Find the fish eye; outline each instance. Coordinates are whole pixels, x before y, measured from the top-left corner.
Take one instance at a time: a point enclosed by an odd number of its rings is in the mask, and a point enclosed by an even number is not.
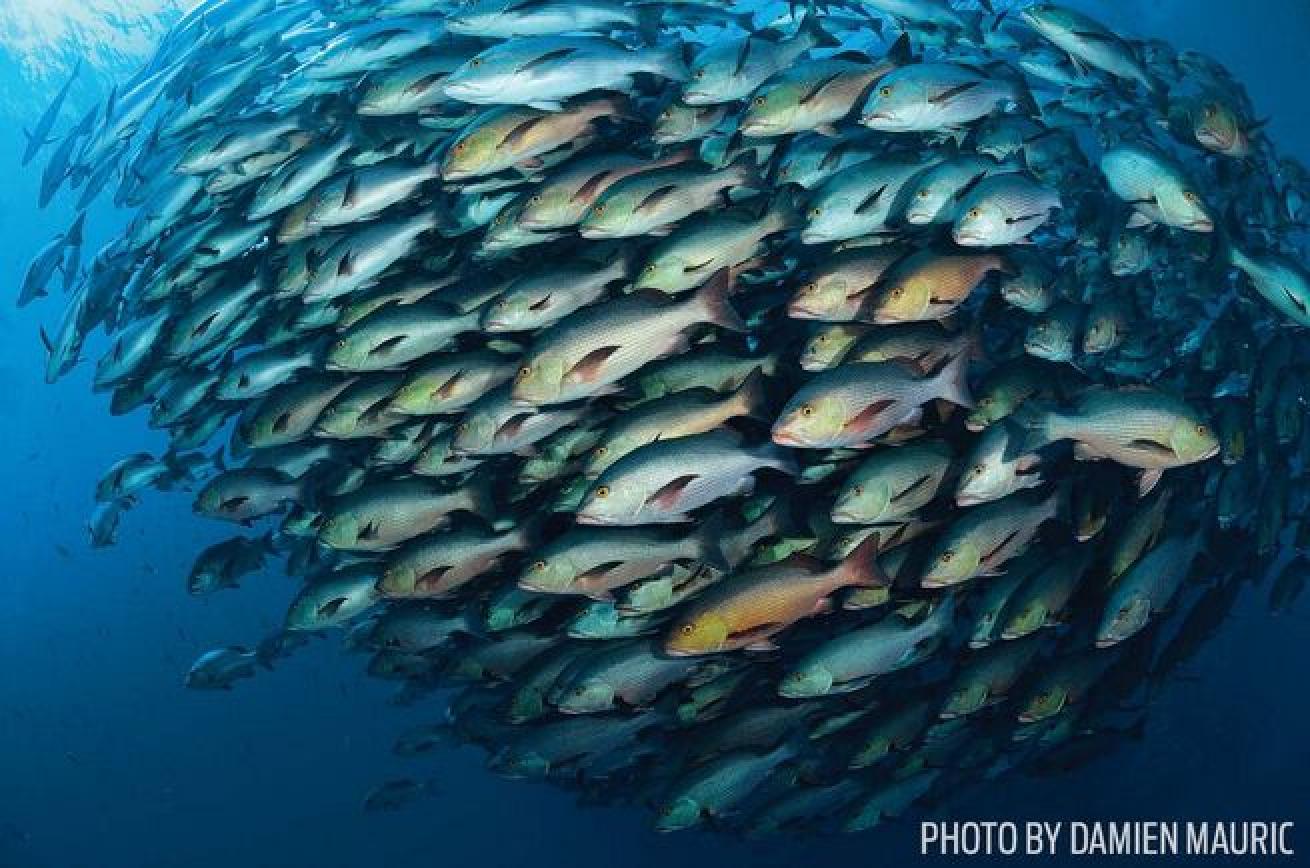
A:
[[[503,226],[506,221],[506,216],[504,211],[496,216],[493,222],[495,226]]]
[[[481,66],[483,62],[483,59],[479,57],[474,57],[470,62],[470,66],[475,67]]]
[[[541,194],[536,194],[529,198],[529,204],[535,205],[541,203],[542,199]]]
[[[532,372],[532,368],[529,366],[524,366],[519,369],[518,374],[518,379],[523,380],[530,376]]]
[[[983,407],[990,407],[994,402],[991,397],[984,397],[979,400],[979,405]]]
[[[335,344],[335,349],[341,350],[345,349],[347,345],[347,341],[344,339],[339,339]]]
[[[654,274],[657,271],[655,263],[649,263],[643,270],[643,274],[648,275]]]
[[[917,198],[922,199],[927,199],[930,194],[928,188],[923,188],[917,191]]]
[[[455,153],[462,153],[466,148],[466,142],[462,141],[453,144],[452,151]]]
[[[608,448],[604,446],[600,446],[596,448],[595,453],[596,456],[601,457],[605,456],[608,452]]]
[[[694,78],[697,80],[703,80],[705,75],[705,69],[699,69],[694,74]]]
[[[939,560],[942,563],[949,563],[953,558],[953,552],[949,551],[945,551],[940,555]]]
[[[465,422],[458,425],[456,429],[457,433],[461,434],[466,433],[469,429],[469,424]]]
[[[1202,437],[1206,437],[1210,434],[1208,427],[1204,424],[1197,424],[1195,430],[1197,435]]]
[[[596,499],[604,499],[609,496],[610,490],[608,486],[600,486],[595,491],[594,495]]]
[[[1212,120],[1218,113],[1218,105],[1211,103],[1206,106],[1204,110],[1205,117]]]
[[[659,116],[661,120],[669,120],[672,116],[671,110],[665,109]]]
[[[980,464],[974,467],[972,472],[974,476],[982,476],[985,471],[985,467]]]
[[[862,485],[857,485],[852,488],[852,494],[856,497],[860,497],[864,494],[864,489]]]
[[[978,219],[981,215],[981,209],[976,207],[969,210],[966,215],[970,219]]]
[[[1195,192],[1188,190],[1183,193],[1185,200],[1192,204],[1196,204],[1199,203],[1199,196]]]
[[[884,98],[887,98],[891,96],[893,91],[893,87],[885,85],[879,89],[879,95]]]
[[[802,416],[807,418],[813,416],[815,409],[811,404],[805,404],[799,409]]]
[[[592,213],[596,216],[602,215],[605,211],[607,206],[604,203],[595,205]]]
[[[763,96],[758,96],[753,100],[753,104],[757,107],[761,107],[765,106],[766,102],[766,98]]]
[[[694,631],[694,626],[691,624],[685,624],[681,627],[680,631],[683,636],[691,636]]]
[[[504,300],[496,302],[492,307],[497,310],[502,310],[508,307],[508,302]]]
[[[826,343],[829,339],[829,335],[826,333],[820,333],[816,338],[816,342],[820,344]]]
[[[898,300],[904,295],[904,291],[902,287],[898,286],[891,290],[890,297],[894,300]]]
[[[809,216],[812,218],[818,218],[822,213],[822,209],[818,207],[813,207],[809,212]]]
[[[545,561],[538,560],[532,564],[531,569],[536,572],[541,572],[545,570],[547,565]]]

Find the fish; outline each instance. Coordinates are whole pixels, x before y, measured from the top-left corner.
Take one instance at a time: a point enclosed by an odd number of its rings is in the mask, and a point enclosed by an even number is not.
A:
[[[844,365],[817,375],[790,399],[772,428],[772,440],[779,445],[807,449],[859,447],[897,427],[917,422],[922,417],[922,405],[940,398],[968,408],[973,404],[966,381],[969,361],[965,354],[946,361],[935,373],[919,376],[899,362],[862,362]]]
[[[383,740],[401,762],[473,745],[494,774],[572,789],[583,805],[643,804],[664,832],[707,825],[724,835],[828,835],[926,811],[950,813],[979,780],[1004,787],[1014,771],[1052,772],[1106,753],[1142,732],[1143,708],[1232,612],[1237,591],[1266,574],[1270,612],[1291,611],[1305,583],[1306,352],[1298,332],[1310,323],[1303,233],[1310,171],[1279,149],[1278,130],[1222,63],[1043,2],[1016,8],[926,0],[731,5],[708,0],[209,0],[171,23],[151,59],[102,97],[81,73],[56,82],[24,149],[38,206],[71,189],[64,231],[34,243],[16,300],[40,313],[45,378],[79,380],[153,431],[154,444],[124,447],[95,479],[89,545],[122,545],[185,491],[197,517],[241,525],[194,545],[185,589],[275,624],[253,648],[222,639],[192,666],[187,685],[223,691],[259,678],[304,647],[340,643],[398,707],[443,697],[443,712]],[[365,810],[394,811],[438,792],[422,773],[396,769],[363,795]],[[290,577],[285,600],[264,585],[273,571]],[[73,95],[98,101],[65,122]]]
[[[822,615],[832,609],[831,595],[842,588],[885,587],[889,583],[877,565],[876,558],[880,542],[877,533],[862,543],[844,560],[832,567],[803,556],[794,556],[776,564],[734,574],[728,581],[716,585],[675,620],[664,641],[665,652],[677,656],[696,656],[737,650],[764,651],[777,647],[773,637],[803,618]]]

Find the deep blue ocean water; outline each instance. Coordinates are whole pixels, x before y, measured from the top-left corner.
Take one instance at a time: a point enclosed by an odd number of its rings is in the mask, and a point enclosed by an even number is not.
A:
[[[118,547],[92,552],[84,534],[93,485],[106,466],[129,452],[162,448],[164,440],[138,417],[110,418],[104,397],[91,395],[86,363],[55,387],[44,386],[37,325],[55,325],[56,304],[19,311],[0,304],[0,456],[0,538],[6,547],[0,583],[0,866],[141,866],[571,866],[765,866],[905,864],[918,850],[918,823],[902,821],[861,836],[741,842],[703,833],[658,836],[640,810],[578,807],[568,793],[492,777],[475,749],[441,751],[416,761],[393,758],[389,745],[401,728],[440,717],[438,700],[403,709],[386,703],[393,687],[363,677],[364,660],[324,641],[229,694],[183,690],[182,673],[201,650],[267,635],[296,588],[276,567],[246,581],[242,593],[198,599],[185,594],[184,578],[197,549],[224,536],[224,530],[191,515],[188,494],[152,495],[125,518]],[[969,819],[1284,819],[1298,821],[1297,849],[1310,855],[1310,699],[1307,693],[1307,601],[1282,617],[1267,614],[1262,587],[1247,590],[1218,636],[1153,703],[1146,737],[1072,774],[1038,780],[1012,776],[963,796],[946,816]],[[1279,148],[1310,163],[1310,104],[1305,91],[1305,59],[1310,40],[1310,4],[1303,0],[1091,0],[1084,4],[1110,24],[1211,53],[1245,81]],[[7,90],[0,142],[0,285],[15,294],[30,256],[72,220],[67,193],[44,212],[35,208],[38,172],[20,170],[21,127],[39,115],[57,82],[31,80],[13,53],[0,55],[0,90]],[[394,814],[365,815],[361,795],[378,782],[405,774],[435,779],[435,796]],[[117,215],[100,211],[88,230],[89,252],[116,225]]]

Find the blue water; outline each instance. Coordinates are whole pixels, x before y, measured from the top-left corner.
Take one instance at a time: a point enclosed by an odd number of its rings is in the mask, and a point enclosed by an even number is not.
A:
[[[494,778],[475,749],[445,750],[416,761],[391,756],[391,739],[404,727],[440,718],[439,701],[399,709],[387,703],[393,687],[363,677],[364,660],[323,641],[230,694],[183,690],[181,675],[198,652],[237,641],[253,642],[271,630],[296,588],[277,568],[247,580],[242,593],[199,599],[186,595],[184,579],[196,550],[225,536],[224,530],[191,516],[188,495],[152,495],[125,518],[118,547],[92,552],[84,531],[93,485],[106,466],[129,452],[162,448],[164,440],[137,416],[111,419],[103,396],[91,396],[87,364],[52,388],[43,385],[38,323],[53,326],[58,305],[46,304],[21,312],[0,304],[0,368],[4,413],[0,434],[0,537],[7,550],[0,582],[0,866],[193,866],[369,866],[374,865],[763,866],[900,864],[918,851],[918,822],[900,822],[858,837],[740,842],[704,833],[657,836],[642,810],[578,807],[567,792]],[[1038,780],[1013,776],[965,795],[947,816],[972,819],[1283,819],[1297,821],[1296,848],[1310,855],[1310,700],[1305,689],[1307,602],[1281,617],[1267,614],[1263,587],[1247,589],[1220,633],[1152,705],[1146,738],[1071,774]],[[1310,104],[1304,92],[1305,47],[1310,44],[1310,5],[1303,0],[1133,2],[1084,3],[1112,25],[1213,54],[1245,81],[1279,148],[1310,163]],[[0,90],[8,92],[0,132],[0,285],[15,293],[30,256],[74,217],[66,194],[44,213],[35,209],[38,173],[18,171],[22,124],[34,122],[58,82],[29,80],[19,57],[0,53]],[[434,777],[436,796],[394,814],[364,815],[359,800],[377,782],[402,775]],[[119,216],[102,210],[88,226],[88,253],[116,226]]]

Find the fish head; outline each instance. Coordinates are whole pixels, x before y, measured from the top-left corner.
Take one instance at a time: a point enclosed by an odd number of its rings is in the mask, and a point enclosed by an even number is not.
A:
[[[497,427],[495,420],[489,412],[469,412],[455,427],[451,447],[452,452],[456,454],[480,454],[492,448]]]
[[[1054,318],[1046,318],[1032,325],[1026,332],[1024,346],[1027,353],[1036,357],[1054,361],[1067,361],[1072,358],[1073,348],[1073,336],[1063,323]]]
[[[891,495],[891,487],[886,481],[874,479],[870,480],[854,479],[844,486],[838,495],[832,511],[832,518],[834,522],[855,524],[876,523],[883,519],[890,507]]]
[[[595,479],[615,462],[642,444],[637,442],[632,438],[619,433],[614,435],[604,442],[599,444],[590,452],[588,460],[583,469],[583,476],[588,479]]]
[[[1105,648],[1119,643],[1135,635],[1145,627],[1150,619],[1151,605],[1150,599],[1140,594],[1133,596],[1124,602],[1107,610],[1097,630],[1095,643],[1098,648]]]
[[[930,304],[932,288],[927,280],[911,278],[903,280],[893,280],[880,290],[874,304],[872,315],[876,324],[892,324],[921,321]]]
[[[481,325],[484,330],[493,333],[500,333],[518,331],[537,327],[533,321],[539,314],[533,314],[540,308],[550,306],[550,295],[511,292],[503,295],[487,307],[481,319]]]
[[[1173,426],[1169,439],[1171,449],[1181,462],[1187,464],[1206,460],[1219,453],[1220,446],[1219,439],[1211,426],[1199,419],[1180,418]]]
[[[779,445],[799,447],[819,447],[839,441],[848,419],[849,412],[843,401],[836,397],[802,393],[792,400],[772,428],[772,440]]]
[[[794,699],[818,697],[828,695],[834,685],[834,679],[830,670],[822,664],[802,665],[784,676],[779,685],[778,692],[781,697]]]
[[[612,484],[611,480],[600,478],[585,493],[577,511],[576,520],[581,524],[604,525],[624,524],[637,517],[642,511],[648,493],[639,485]]]
[[[1024,607],[1009,617],[1001,630],[1001,638],[1007,640],[1017,639],[1030,635],[1043,627],[1046,623],[1050,614],[1046,606],[1039,600],[1028,601]]]
[[[348,334],[342,334],[330,345],[325,365],[325,370],[346,371],[357,370],[366,360],[369,354],[368,348],[359,337]]]
[[[1062,711],[1068,702],[1070,696],[1069,687],[1056,683],[1041,686],[1023,702],[1018,717],[1019,723],[1033,723],[1049,719]]]
[[[560,396],[565,377],[565,363],[563,357],[558,353],[548,351],[525,359],[516,374],[512,384],[511,397],[514,403],[522,405],[538,405],[548,403]]]
[[[632,616],[662,611],[673,604],[673,581],[671,575],[641,582],[629,587],[619,606],[619,611],[625,615]]]
[[[503,56],[493,48],[472,57],[449,75],[443,86],[445,94],[458,101],[479,104],[498,101],[497,97],[515,85],[518,66],[513,57]]]
[[[745,114],[740,124],[740,130],[745,135],[755,137],[764,137],[780,135],[792,130],[792,125],[798,110],[802,87],[800,82],[782,82],[775,86],[758,92],[750,101]]]
[[[844,324],[836,324],[819,328],[806,343],[802,351],[799,363],[802,369],[808,372],[816,372],[831,368],[850,350],[860,336],[860,331]]]
[[[954,194],[953,185],[947,179],[925,178],[911,194],[905,210],[905,221],[913,225],[927,225],[942,219],[949,211],[950,201]]]
[[[556,701],[557,709],[566,714],[598,713],[614,708],[615,692],[612,686],[601,681],[587,681],[570,687]]]
[[[211,484],[204,487],[197,496],[193,504],[193,511],[199,515],[210,516],[219,516],[222,512],[223,495],[218,485]]]
[[[986,393],[977,398],[975,406],[966,418],[966,427],[972,432],[980,432],[1006,415],[1010,408],[1010,404],[997,395]]]
[[[335,549],[348,549],[354,546],[359,540],[359,523],[356,516],[346,511],[326,518],[319,530],[318,539],[322,545]]]
[[[585,214],[579,226],[579,232],[585,239],[604,239],[624,236],[635,212],[638,202],[637,197],[619,190],[615,192],[608,191]]]
[[[885,77],[870,93],[860,113],[859,121],[864,126],[884,132],[905,132],[923,129],[930,107],[924,87],[907,75],[894,73]]]
[[[376,585],[377,591],[385,596],[398,597],[412,594],[416,591],[419,577],[415,569],[402,563],[395,563],[385,567]]]
[[[568,214],[573,203],[571,196],[564,189],[545,187],[537,190],[525,201],[518,215],[518,225],[525,229],[537,231],[558,228],[569,220],[563,215]]]
[[[990,462],[985,459],[980,459],[968,467],[962,472],[956,494],[956,505],[962,507],[971,506],[989,502],[1007,494],[1006,477],[1001,464],[994,461]]]
[[[1000,293],[1005,302],[1026,312],[1039,313],[1049,308],[1051,301],[1051,287],[1047,282],[1040,279],[1035,273],[1028,272],[1011,278],[1003,279],[1000,286]]]
[[[467,133],[452,143],[447,152],[441,166],[441,178],[450,181],[463,180],[478,175],[490,164],[497,145],[496,137],[489,131],[482,129],[476,129]]]
[[[508,746],[491,757],[488,761],[488,767],[498,774],[511,779],[542,779],[549,774],[551,767],[550,761],[538,752],[526,746]]]
[[[1211,209],[1198,192],[1187,186],[1169,184],[1160,186],[1157,192],[1158,207],[1168,223],[1172,226],[1189,231],[1205,233],[1213,232],[1215,227],[1215,218]]]
[[[634,283],[634,290],[652,289],[664,291],[671,287],[676,287],[675,291],[682,288],[680,279],[688,274],[686,261],[679,257],[657,255],[643,267],[636,277]]]
[[[997,202],[978,199],[972,201],[958,216],[952,230],[952,236],[957,244],[968,247],[977,247],[990,246],[1005,238],[1009,231],[1004,210]]]
[[[1241,121],[1233,107],[1220,99],[1212,99],[1202,102],[1193,115],[1193,133],[1198,143],[1204,148],[1222,154],[1238,156],[1240,151],[1245,151],[1245,144]]]
[[[1089,322],[1083,337],[1083,352],[1090,354],[1096,354],[1105,352],[1113,348],[1117,342],[1118,330],[1113,319],[1109,317],[1094,317]]]
[[[988,700],[990,691],[987,684],[980,680],[957,686],[949,695],[940,713],[941,718],[950,719],[969,715],[981,709]]]
[[[716,652],[722,650],[726,643],[730,632],[728,623],[722,615],[712,610],[696,613],[676,623],[668,634],[665,643],[665,653],[676,656],[688,656]]]
[[[518,586],[524,590],[542,593],[559,593],[567,591],[579,575],[579,571],[570,559],[564,555],[540,556],[526,567],[519,579]]]
[[[830,275],[818,275],[798,289],[788,305],[788,313],[792,318],[803,319],[826,319],[839,317],[850,311],[853,306],[849,296],[854,287],[849,279],[840,273],[835,273]]]
[[[660,807],[656,821],[656,830],[662,832],[669,832],[681,830],[697,826],[703,821],[705,812],[701,804],[693,798],[682,796],[669,801]]]
[[[968,540],[963,540],[941,547],[929,563],[927,570],[921,581],[921,585],[926,588],[948,587],[968,580],[976,575],[981,565],[981,555],[976,544]]]

